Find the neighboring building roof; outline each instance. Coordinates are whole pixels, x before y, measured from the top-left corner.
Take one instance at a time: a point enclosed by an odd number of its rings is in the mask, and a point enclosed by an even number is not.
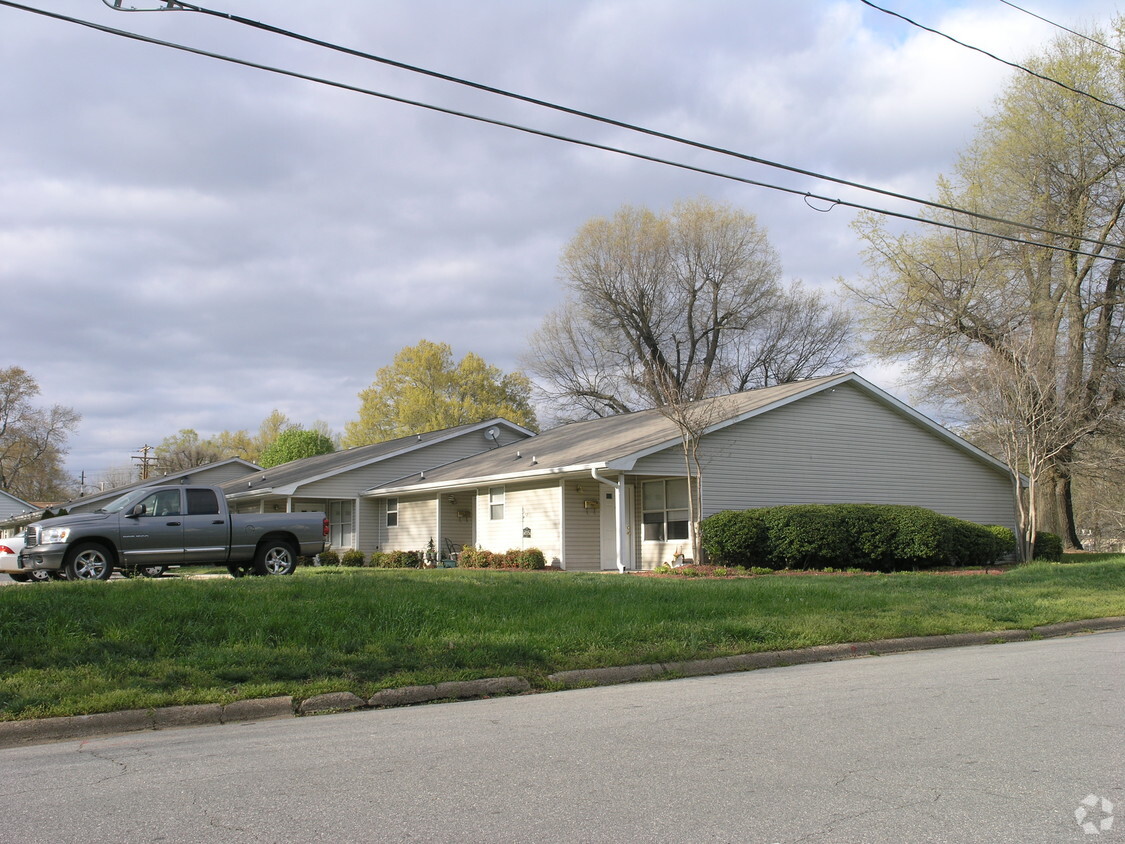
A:
[[[255,495],[294,495],[300,487],[469,433],[503,425],[514,432],[534,438],[534,432],[502,418],[495,419],[402,437],[384,442],[351,448],[341,451],[299,459],[232,480],[221,486],[228,498],[237,498]]]
[[[27,502],[7,492],[0,490],[0,527],[4,527],[5,522],[33,512],[41,512],[43,506]]]
[[[655,409],[567,424],[541,433],[533,439],[503,447],[366,490],[363,495],[382,496],[459,486],[469,483],[517,481],[546,475],[585,472],[596,469],[630,471],[641,458],[680,444],[679,428],[667,415]],[[695,418],[715,420],[705,428],[708,433],[848,382],[954,445],[972,453],[974,457],[1006,471],[1004,464],[852,372],[838,375],[815,378],[708,399],[696,404],[701,409]]]
[[[202,472],[209,472],[224,467],[240,465],[250,471],[258,471],[260,467],[241,458],[231,458],[218,461],[179,471],[152,477],[77,498],[59,505],[63,509],[68,509],[81,504],[85,509],[91,502],[108,502],[133,489],[160,484],[173,483],[182,481],[189,482],[192,475]]]

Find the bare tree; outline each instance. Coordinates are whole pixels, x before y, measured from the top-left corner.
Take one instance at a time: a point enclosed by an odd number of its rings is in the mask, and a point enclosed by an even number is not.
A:
[[[72,409],[58,404],[46,409],[32,403],[41,390],[35,379],[19,366],[0,370],[0,488],[26,500],[65,497],[72,483],[62,470],[61,459],[65,452],[67,439],[82,417]]]
[[[1034,558],[1036,535],[1041,528],[1040,500],[1042,487],[1050,477],[1052,461],[1091,431],[1091,420],[1081,404],[1058,394],[1059,386],[1049,367],[1044,365],[1043,358],[1054,353],[1038,347],[1027,333],[1019,342],[1009,338],[1009,345],[1002,351],[991,352],[962,378],[962,391],[973,398],[972,405],[976,415],[974,427],[999,446],[1012,477],[1019,518],[1017,545],[1020,559],[1025,561]]]
[[[623,207],[611,219],[597,218],[586,223],[564,251],[559,266],[569,296],[531,338],[525,364],[537,377],[541,395],[562,419],[607,415],[677,402],[691,402],[727,391],[823,374],[824,367],[845,367],[858,357],[850,345],[851,320],[841,308],[830,309],[818,293],[806,293],[800,285],[782,288],[779,258],[754,215],[700,198],[679,203],[663,215],[643,208]]]
[[[1048,490],[1053,504],[1043,512],[1045,523],[1061,534],[1067,548],[1080,548],[1073,511],[1073,468],[1085,438],[1103,433],[1107,422],[1125,402],[1125,330],[1122,273],[1125,261],[1125,163],[1125,117],[1119,110],[1104,108],[1065,89],[1029,76],[1016,76],[997,104],[996,113],[984,120],[979,135],[959,161],[952,178],[939,181],[937,198],[948,206],[966,207],[1040,228],[1018,232],[1027,243],[1017,244],[978,234],[938,230],[916,235],[895,234],[876,218],[861,218],[857,227],[868,244],[872,275],[851,287],[865,301],[876,352],[909,361],[922,380],[945,395],[956,394],[971,373],[998,360],[1038,390],[1036,401],[1011,400],[998,408],[1032,415],[1005,419],[1008,424],[1030,430],[1040,428],[1039,415],[1049,410],[1058,416],[1057,430],[1073,430],[1075,439],[1053,448],[1040,485]],[[1030,65],[1047,76],[1116,101],[1125,97],[1125,79],[1117,52],[1077,36],[1061,37]],[[945,211],[932,211],[936,220],[1013,235],[1012,226],[985,223]],[[960,393],[965,404],[972,403],[980,393]],[[1020,373],[1016,365],[1021,357],[1029,365]]]

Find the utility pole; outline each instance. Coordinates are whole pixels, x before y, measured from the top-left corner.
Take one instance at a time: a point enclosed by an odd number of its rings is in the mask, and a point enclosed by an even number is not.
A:
[[[132,455],[131,459],[141,462],[139,470],[140,476],[139,480],[147,480],[150,476],[150,467],[155,462],[156,458],[150,454],[154,447],[146,444],[139,448],[140,456]]]

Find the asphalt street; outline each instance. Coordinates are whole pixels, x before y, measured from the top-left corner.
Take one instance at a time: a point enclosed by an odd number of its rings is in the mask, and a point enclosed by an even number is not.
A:
[[[172,730],[0,750],[0,777],[7,807],[0,831],[2,842],[579,841],[882,842],[1125,842],[1125,631],[1066,638],[911,653],[671,681],[273,721]]]

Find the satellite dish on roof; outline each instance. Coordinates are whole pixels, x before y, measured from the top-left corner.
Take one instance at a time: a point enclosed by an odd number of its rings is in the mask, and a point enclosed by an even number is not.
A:
[[[493,442],[497,442],[500,436],[500,429],[496,426],[492,426],[483,433],[486,439]]]

